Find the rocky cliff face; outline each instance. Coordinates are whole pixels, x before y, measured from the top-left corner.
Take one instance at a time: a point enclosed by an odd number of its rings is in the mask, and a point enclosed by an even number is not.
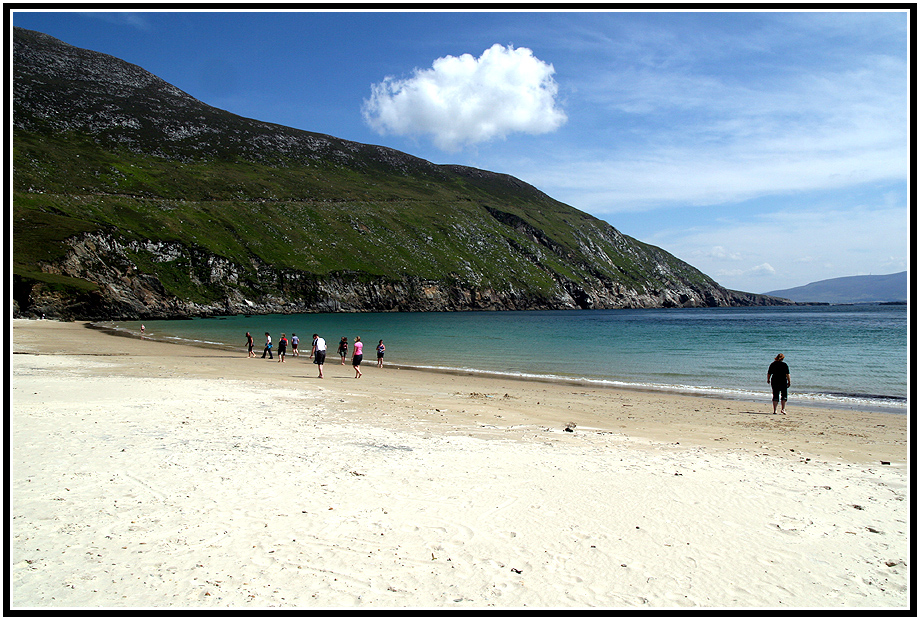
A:
[[[246,313],[688,307],[775,303],[779,300],[728,291],[697,270],[660,249],[640,243],[599,220],[560,203],[513,177],[459,166],[439,166],[397,151],[242,118],[202,103],[140,68],[103,54],[75,48],[42,34],[15,28],[14,33],[14,313],[81,319],[161,318]]]
[[[552,296],[538,296],[524,289],[467,286],[457,281],[411,277],[396,279],[384,277],[369,278],[358,273],[320,277],[256,262],[243,267],[211,253],[193,250],[182,244],[120,239],[105,233],[89,233],[68,240],[69,250],[61,261],[44,265],[45,273],[73,277],[98,284],[96,290],[78,295],[61,293],[37,282],[23,298],[28,303],[17,311],[20,316],[44,316],[86,320],[163,318],[270,313],[427,311],[646,308],[731,306],[743,299],[745,305],[762,305],[776,300],[716,288],[685,285],[640,289],[598,280],[594,286],[587,287],[561,280]],[[222,298],[205,303],[171,296],[157,277],[138,269],[132,257],[145,254],[154,262],[179,264],[197,286],[220,289]],[[247,271],[266,286],[260,290],[240,286]],[[662,262],[662,278],[673,283],[673,276]]]

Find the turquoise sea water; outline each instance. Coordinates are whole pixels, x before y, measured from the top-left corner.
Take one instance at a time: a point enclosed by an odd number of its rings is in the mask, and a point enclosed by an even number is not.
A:
[[[301,349],[308,352],[313,332],[326,338],[331,359],[341,337],[363,337],[366,361],[374,363],[376,343],[382,338],[387,346],[386,362],[406,366],[530,377],[768,401],[771,397],[766,381],[767,368],[778,352],[784,353],[792,374],[791,402],[874,409],[905,413],[908,395],[908,327],[906,306],[855,305],[849,306],[568,311],[260,315],[145,322],[148,337],[244,351],[245,332],[251,332],[260,356],[266,330],[276,343],[281,333],[300,335]],[[141,321],[100,324],[128,332],[139,333]]]

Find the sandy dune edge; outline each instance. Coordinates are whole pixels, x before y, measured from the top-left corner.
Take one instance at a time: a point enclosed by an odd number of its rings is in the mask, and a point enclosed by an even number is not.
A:
[[[356,382],[350,368],[329,364],[323,383],[305,358],[280,364],[218,352],[112,337],[71,324],[15,320],[12,365],[11,483],[12,607],[372,608],[810,607],[907,607],[909,603],[909,505],[905,416],[792,408],[786,418],[762,415],[765,405],[371,368]]]

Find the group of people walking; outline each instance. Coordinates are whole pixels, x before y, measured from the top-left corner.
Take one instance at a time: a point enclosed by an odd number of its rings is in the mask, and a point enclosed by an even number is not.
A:
[[[771,386],[773,393],[773,414],[779,404],[782,415],[786,413],[786,408],[788,389],[791,385],[790,371],[783,354],[778,354],[767,371],[767,381]],[[317,334],[313,334],[312,346],[309,356],[318,367],[319,378],[324,378],[323,369],[325,363],[327,348],[326,340]],[[290,341],[283,332],[278,342],[278,362],[284,362],[289,343],[294,357],[299,357],[299,337],[293,332]],[[355,336],[353,347],[352,365],[355,371],[355,378],[360,378],[363,374],[360,369],[363,359],[363,343],[360,336]],[[348,354],[349,343],[347,337],[342,337],[339,342],[337,352],[341,359],[341,364],[344,365]],[[269,332],[265,332],[265,343],[262,358],[274,359],[273,352],[273,343]],[[377,346],[377,367],[382,368],[386,348],[381,338]],[[247,341],[248,357],[255,357],[253,336],[247,331],[246,336]]]
[[[319,378],[324,378],[323,369],[325,362],[327,350],[326,340],[317,334],[313,334],[312,346],[309,356],[318,367]],[[293,332],[290,341],[283,332],[278,342],[277,354],[279,363],[284,363],[288,345],[290,344],[292,356],[299,357],[299,337]],[[352,365],[355,371],[355,378],[360,378],[363,374],[360,369],[363,358],[363,343],[360,336],[355,336],[353,347]],[[269,332],[265,332],[265,343],[262,358],[274,359],[272,338]],[[341,364],[344,365],[348,354],[349,343],[347,337],[342,337],[339,343],[338,352],[341,358]],[[377,346],[377,368],[383,368],[384,353],[386,348],[381,339]],[[250,358],[256,357],[254,350],[254,339],[248,331],[246,334],[248,354]]]

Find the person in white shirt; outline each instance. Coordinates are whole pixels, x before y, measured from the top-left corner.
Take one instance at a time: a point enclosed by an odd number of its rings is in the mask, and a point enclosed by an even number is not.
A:
[[[264,359],[268,353],[269,359],[273,359],[272,350],[272,343],[270,335],[267,331],[265,334],[266,340],[265,349],[264,347],[262,358]]]
[[[318,365],[319,373],[319,378],[323,378],[323,367],[326,355],[326,343],[324,339],[315,334],[313,336],[313,345],[310,356],[315,359],[313,363]]]

